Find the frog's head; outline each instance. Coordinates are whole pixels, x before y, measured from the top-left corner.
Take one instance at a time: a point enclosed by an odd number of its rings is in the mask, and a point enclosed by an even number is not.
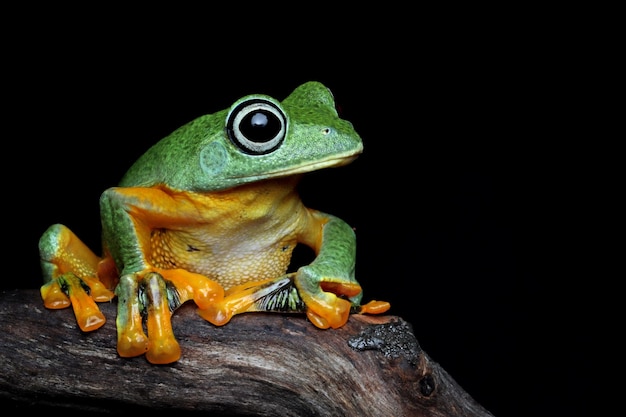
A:
[[[153,185],[160,182],[181,190],[209,191],[229,188],[256,181],[299,174],[324,168],[344,165],[355,159],[363,150],[362,141],[350,122],[339,118],[333,97],[329,89],[319,82],[308,82],[298,87],[282,103],[266,95],[249,95],[234,102],[230,108],[213,114],[202,116],[177,130],[154,146],[130,169],[121,185]]]
[[[265,179],[292,175],[348,164],[363,151],[362,141],[350,122],[339,118],[332,94],[328,88],[317,82],[309,82],[297,88],[282,103],[266,95],[249,95],[235,102],[225,115],[224,131],[227,140],[212,140],[201,150],[200,165],[210,179],[221,178],[225,187]]]

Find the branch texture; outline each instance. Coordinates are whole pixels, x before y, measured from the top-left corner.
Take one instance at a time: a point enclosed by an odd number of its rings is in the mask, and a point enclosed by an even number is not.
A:
[[[190,415],[211,413],[220,416],[479,416],[484,417],[492,415],[478,404],[435,362],[420,347],[408,322],[396,316],[352,315],[344,328],[320,330],[307,321],[304,315],[250,313],[236,316],[224,327],[216,327],[199,317],[192,304],[183,305],[172,317],[172,324],[182,350],[182,359],[171,365],[152,365],[142,357],[127,359],[118,357],[116,350],[115,302],[98,304],[109,321],[96,332],[83,333],[77,328],[71,309],[51,311],[44,308],[37,290],[15,290],[0,292],[0,399],[6,402],[5,410],[62,410],[67,415],[89,412],[93,415],[110,414],[135,414],[142,412]]]

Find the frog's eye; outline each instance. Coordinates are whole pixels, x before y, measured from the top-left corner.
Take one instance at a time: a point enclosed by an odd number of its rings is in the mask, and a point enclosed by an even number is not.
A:
[[[262,99],[251,99],[240,104],[229,113],[226,129],[230,140],[244,152],[257,155],[269,153],[277,149],[284,139],[286,131],[286,117],[282,110],[272,102]]]

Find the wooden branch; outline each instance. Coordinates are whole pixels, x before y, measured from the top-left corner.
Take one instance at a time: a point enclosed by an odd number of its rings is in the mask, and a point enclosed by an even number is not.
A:
[[[257,313],[235,316],[230,323],[218,328],[199,317],[191,303],[182,306],[172,317],[173,326],[182,350],[182,359],[171,365],[152,365],[142,357],[122,359],[116,353],[115,302],[98,304],[109,321],[100,329],[90,333],[82,333],[76,325],[71,309],[51,311],[44,308],[38,290],[15,290],[0,292],[0,399],[7,402],[3,409],[29,410],[33,408],[80,413],[87,411],[103,413],[159,412],[193,414],[264,416],[492,416],[477,403],[436,363],[420,348],[409,324],[397,316],[352,315],[345,327],[320,331],[301,315],[264,314]]]

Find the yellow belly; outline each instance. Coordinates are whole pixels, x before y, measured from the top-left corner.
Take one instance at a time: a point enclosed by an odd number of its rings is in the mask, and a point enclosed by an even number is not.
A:
[[[156,268],[171,269],[179,268],[204,275],[218,282],[227,290],[231,287],[249,282],[279,277],[287,271],[290,262],[293,249],[297,243],[295,237],[284,237],[279,240],[269,240],[265,237],[257,235],[241,241],[235,236],[225,237],[218,239],[207,239],[200,241],[189,234],[160,229],[153,232],[151,240],[152,252],[151,262]]]
[[[150,237],[149,260],[156,267],[164,269],[180,268],[203,275],[220,283],[225,289],[248,282],[279,277],[287,271],[293,250],[297,243],[297,237],[308,218],[307,210],[293,189],[295,179],[282,179],[247,185],[228,191],[206,194],[185,194],[186,202],[193,200],[197,215],[174,227],[153,229]]]

